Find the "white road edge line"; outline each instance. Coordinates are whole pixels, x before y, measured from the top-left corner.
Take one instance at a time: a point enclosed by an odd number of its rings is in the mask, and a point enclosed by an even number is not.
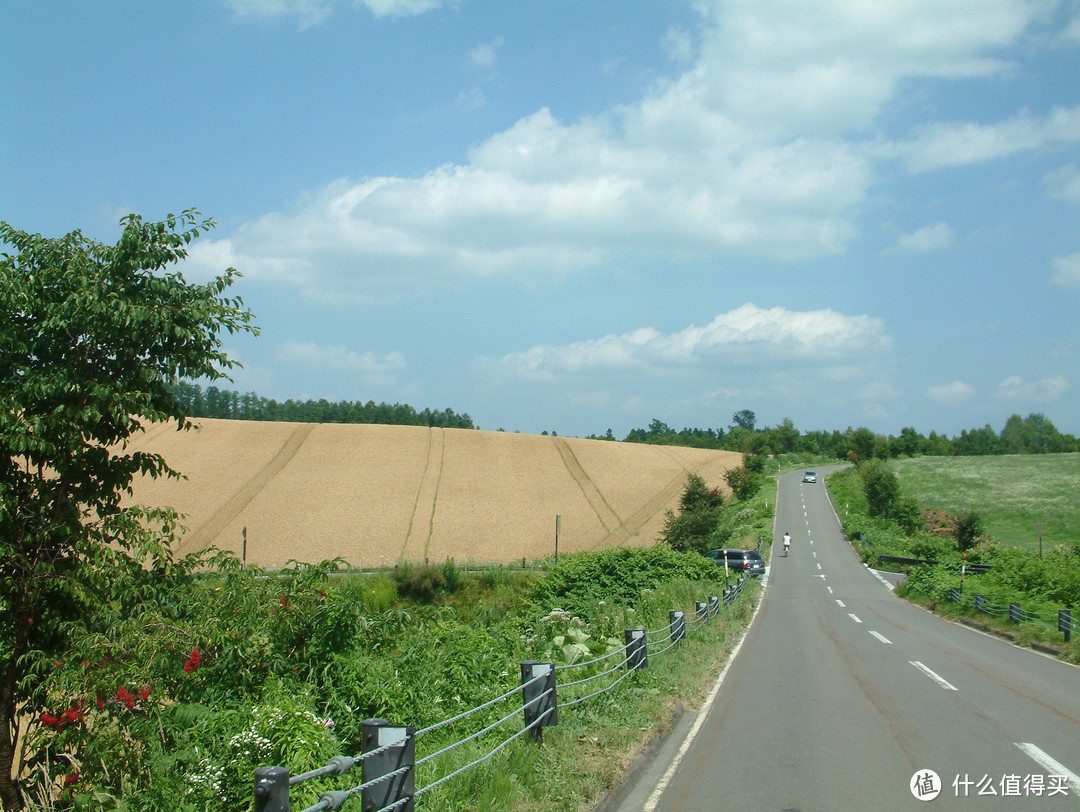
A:
[[[852,613],[848,613],[850,618],[855,622],[860,624],[862,623],[861,619],[856,616],[856,615]]]
[[[1068,784],[1076,795],[1080,795],[1080,777],[1032,743],[1016,742],[1016,746],[1051,774],[1065,776]]]
[[[942,677],[920,662],[918,661],[908,661],[915,667],[942,687],[948,690],[959,690]]]
[[[666,789],[709,714],[729,671],[749,633],[766,598],[766,594],[763,589],[751,619],[720,673],[715,684],[709,692],[692,726],[671,763],[642,807],[642,812],[655,812],[661,796]]]
[[[868,632],[870,634],[883,643],[891,645],[892,643],[891,641],[878,632],[872,630]]]

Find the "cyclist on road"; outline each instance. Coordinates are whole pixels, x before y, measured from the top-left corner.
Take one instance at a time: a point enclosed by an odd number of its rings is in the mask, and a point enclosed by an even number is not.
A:
[[[786,532],[783,537],[783,541],[784,553],[785,557],[787,556],[790,548],[791,542],[791,537],[789,532]]]

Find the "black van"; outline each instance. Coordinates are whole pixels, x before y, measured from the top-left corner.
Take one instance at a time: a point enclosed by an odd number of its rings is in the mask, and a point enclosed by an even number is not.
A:
[[[759,577],[766,572],[763,559],[757,551],[739,548],[726,548],[707,551],[704,555],[713,560],[720,566],[724,566],[726,560],[728,570],[740,573],[744,572],[754,577]]]

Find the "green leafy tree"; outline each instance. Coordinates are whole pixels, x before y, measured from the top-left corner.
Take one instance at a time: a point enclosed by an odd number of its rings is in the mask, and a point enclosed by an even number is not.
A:
[[[191,427],[173,387],[183,379],[220,379],[234,366],[221,349],[221,333],[257,332],[241,300],[222,296],[238,274],[233,268],[205,284],[189,284],[173,266],[186,256],[189,243],[214,224],[190,210],[159,222],[145,222],[135,214],[121,220],[122,233],[115,246],[92,241],[76,230],[60,238],[46,238],[0,223],[0,241],[15,252],[0,255],[0,498],[0,801],[7,810],[21,809],[25,802],[19,783],[14,745],[32,712],[44,665],[62,655],[82,608],[117,598],[109,589],[122,571],[167,569],[176,517],[168,510],[148,510],[121,504],[136,475],[178,476],[159,455],[127,451],[127,440],[149,424],[173,419],[180,430]]]
[[[969,510],[958,516],[956,522],[955,536],[957,540],[958,549],[962,552],[973,547],[983,532],[983,525],[981,516],[977,511]]]
[[[756,415],[752,410],[744,409],[734,413],[732,417],[732,426],[744,429],[753,433],[757,420]]]
[[[891,471],[879,460],[872,460],[859,464],[859,472],[863,482],[864,493],[867,500],[869,515],[873,517],[895,518],[896,508],[901,499],[901,491],[899,481],[895,474]]]

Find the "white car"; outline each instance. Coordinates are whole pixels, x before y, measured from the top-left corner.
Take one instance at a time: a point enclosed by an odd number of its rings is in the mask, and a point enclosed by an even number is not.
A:
[[[802,480],[803,483],[816,483],[816,472],[812,470],[807,470],[804,474]]]

